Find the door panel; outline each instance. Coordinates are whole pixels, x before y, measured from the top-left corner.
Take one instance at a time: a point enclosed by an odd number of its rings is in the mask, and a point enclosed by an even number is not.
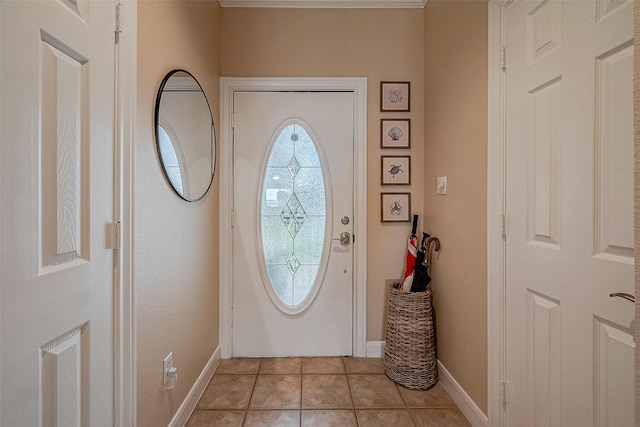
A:
[[[10,426],[63,425],[113,425],[113,252],[106,248],[106,226],[113,221],[114,169],[114,3],[110,1],[4,1],[0,3],[1,55],[1,144],[0,153],[2,282],[0,304],[0,395],[1,407],[0,424]]]
[[[542,426],[546,425],[615,426],[633,425],[633,304],[608,297],[611,292],[633,293],[633,215],[632,2],[570,1],[515,1],[507,7],[507,213],[509,220],[507,246],[507,339],[508,425]]]
[[[633,145],[628,142],[633,140],[633,130],[631,113],[618,111],[621,105],[627,107],[633,103],[633,93],[629,83],[633,81],[633,43],[629,39],[596,59],[596,163],[595,167],[596,181],[596,253],[603,255],[607,254],[615,256],[619,262],[633,262],[633,187],[628,183],[633,182]]]
[[[234,219],[232,356],[305,356],[352,355],[353,280],[352,276],[353,252],[350,238],[353,232],[353,169],[354,97],[352,92],[237,92],[234,96]],[[314,141],[325,178],[326,222],[324,235],[314,238],[324,240],[324,252],[319,267],[317,295],[312,291],[307,304],[295,305],[301,301],[293,297],[295,307],[282,307],[270,285],[273,271],[265,272],[261,221],[273,220],[273,227],[282,231],[279,247],[282,253],[279,269],[287,275],[291,272],[294,282],[304,266],[305,258],[288,255],[297,247],[305,248],[304,240],[308,235],[316,208],[298,177],[306,172],[293,160],[276,173],[277,168],[266,169],[275,137],[293,123],[304,127]],[[279,180],[294,180],[297,196],[278,190],[263,190],[264,179],[273,179],[276,174]],[[281,198],[282,212],[261,220],[261,202],[277,204]],[[349,239],[343,244],[338,239],[342,233],[349,233]],[[341,217],[349,219],[347,224],[342,224]],[[298,257],[303,265],[298,268]]]

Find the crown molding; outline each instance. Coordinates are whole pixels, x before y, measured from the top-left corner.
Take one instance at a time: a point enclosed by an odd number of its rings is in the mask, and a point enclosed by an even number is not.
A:
[[[424,8],[428,0],[219,0],[220,5],[224,7],[271,8]]]

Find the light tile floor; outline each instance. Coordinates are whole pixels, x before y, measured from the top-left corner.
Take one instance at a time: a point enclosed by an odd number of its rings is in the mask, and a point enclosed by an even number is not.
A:
[[[428,391],[413,391],[397,385],[385,376],[382,359],[346,358],[293,358],[229,359],[221,362],[188,422],[187,427],[219,426],[224,427],[258,426],[265,427],[374,427],[380,426],[411,427],[469,426],[468,422],[438,383]]]

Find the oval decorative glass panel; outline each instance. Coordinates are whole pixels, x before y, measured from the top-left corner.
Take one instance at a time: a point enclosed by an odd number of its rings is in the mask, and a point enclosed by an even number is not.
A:
[[[273,144],[264,174],[261,202],[261,230],[264,261],[269,280],[274,292],[268,294],[277,296],[278,301],[274,300],[275,304],[286,311],[298,308],[306,309],[317,292],[318,278],[323,259],[326,223],[326,200],[324,174],[316,146],[312,138],[300,123],[286,125]]]

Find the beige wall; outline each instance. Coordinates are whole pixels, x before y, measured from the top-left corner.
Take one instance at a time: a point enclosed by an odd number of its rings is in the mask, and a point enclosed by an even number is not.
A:
[[[412,186],[401,189],[411,189],[413,212],[422,215],[423,169],[420,164],[424,155],[423,146],[424,60],[423,9],[394,10],[304,9],[241,9],[225,8],[222,13],[220,76],[244,77],[259,76],[368,77],[368,202],[367,339],[371,341],[384,340],[386,290],[385,279],[398,279],[402,274],[407,237],[411,227],[406,224],[380,224],[380,154],[380,118],[412,118],[412,124]],[[380,113],[380,80],[406,80],[411,82],[411,113]],[[410,153],[408,151],[384,151],[390,154]]]
[[[159,426],[168,424],[218,345],[218,183],[216,178],[208,195],[200,202],[188,203],[176,196],[163,177],[155,147],[153,132],[153,114],[156,92],[164,75],[173,68],[183,68],[193,73],[205,90],[218,124],[218,45],[220,8],[217,1],[145,1],[138,2],[138,125],[135,156],[135,276],[137,343],[137,424],[141,426]],[[176,390],[165,391],[162,382],[162,361],[171,351],[179,374]]]
[[[425,8],[425,119],[424,196],[425,214],[433,233],[440,238],[443,246],[433,265],[433,285],[437,324],[438,358],[482,410],[487,414],[487,241],[486,232],[487,186],[487,37],[487,3],[483,1],[429,1]],[[438,176],[448,176],[448,190],[445,196],[436,195],[436,180]]]
[[[136,152],[136,275],[138,346],[138,424],[143,425],[166,425],[180,405],[218,343],[218,208],[218,182],[204,200],[193,205],[182,201],[172,193],[161,174],[152,136],[153,104],[157,88],[166,71],[181,66],[193,72],[204,87],[218,122],[218,76],[248,77],[253,76],[363,76],[368,78],[368,226],[367,341],[384,340],[386,281],[401,276],[409,224],[380,224],[380,185],[380,154],[412,154],[411,187],[413,212],[421,215],[420,228],[440,237],[443,248],[433,267],[440,359],[480,407],[486,413],[487,363],[486,326],[486,177],[487,6],[485,2],[429,2],[425,10],[220,9],[217,2],[171,1],[143,1],[139,2],[138,133]],[[379,147],[380,118],[406,118],[412,118],[412,149],[383,152]],[[379,113],[379,82],[383,80],[411,80],[411,113]],[[177,389],[169,393],[162,389],[161,360],[171,350],[180,375]],[[435,197],[435,178],[448,174],[449,195]]]

